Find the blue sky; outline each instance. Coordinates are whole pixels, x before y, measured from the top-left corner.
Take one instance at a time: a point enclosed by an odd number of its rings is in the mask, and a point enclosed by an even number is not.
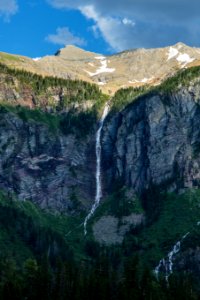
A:
[[[96,0],[0,0],[0,51],[24,55],[32,57],[38,57],[54,53],[66,44],[74,44],[87,50],[105,54],[121,51],[132,48],[145,47],[163,47],[181,41],[190,45],[200,47],[200,0],[194,0]]]

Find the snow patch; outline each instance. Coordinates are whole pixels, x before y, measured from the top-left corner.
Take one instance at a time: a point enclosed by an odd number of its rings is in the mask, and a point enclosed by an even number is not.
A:
[[[168,53],[168,57],[167,61],[173,58],[178,55],[179,52],[176,48],[170,47]]]
[[[101,66],[95,71],[97,72],[92,73],[94,72],[90,72],[85,70],[85,72],[87,72],[91,77],[102,73],[111,73],[115,71],[115,68],[108,68],[108,63],[106,59],[104,58],[106,57],[100,56],[99,57],[95,57],[95,58],[100,60]]]
[[[95,59],[99,60],[103,60],[107,58],[103,56],[96,56]]]
[[[104,82],[99,82],[97,83],[99,86],[103,86],[107,84]]]
[[[153,77],[149,78],[143,78],[142,80],[138,80],[128,81],[130,84],[139,83],[145,83],[153,80],[155,78]]]
[[[38,61],[42,58],[40,57],[35,57],[37,58],[32,58],[32,60],[37,61]]]
[[[141,80],[141,83],[145,83],[153,79],[151,78],[147,79],[149,78],[145,78]]]
[[[171,59],[176,57],[176,59],[179,63],[183,64],[182,68],[183,67],[189,63],[190,63],[196,59],[190,57],[187,53],[180,53],[176,48],[170,47],[168,53],[168,57],[167,61]],[[178,48],[179,50],[182,46],[183,45],[178,45],[177,49]]]
[[[190,57],[188,54],[184,53],[185,54],[178,54],[180,55],[176,58],[178,62],[185,64],[184,65],[184,66],[189,63],[193,62],[195,59]]]

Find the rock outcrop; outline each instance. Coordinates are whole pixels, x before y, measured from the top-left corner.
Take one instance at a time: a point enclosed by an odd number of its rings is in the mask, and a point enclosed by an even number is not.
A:
[[[129,229],[139,226],[145,222],[145,219],[143,214],[135,214],[133,213],[128,216],[124,216],[120,219],[116,217],[109,215],[103,216],[94,224],[93,229],[93,233],[95,238],[100,244],[104,244],[109,246],[115,244],[122,244],[125,234],[131,230]]]

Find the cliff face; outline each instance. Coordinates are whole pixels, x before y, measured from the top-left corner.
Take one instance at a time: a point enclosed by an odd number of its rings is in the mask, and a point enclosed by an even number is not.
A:
[[[103,166],[106,190],[109,190],[113,181],[120,178],[124,184],[135,189],[139,193],[148,188],[153,184],[157,186],[165,184],[169,190],[180,190],[186,188],[199,187],[200,181],[200,171],[199,173],[200,161],[199,149],[200,143],[200,108],[199,104],[200,96],[200,87],[196,80],[189,87],[180,89],[176,92],[165,94],[161,92],[147,95],[138,100],[130,105],[121,112],[108,119],[104,127],[102,139],[103,147]]]
[[[200,151],[200,86],[196,78],[187,87],[183,87],[169,93],[159,92],[152,92],[138,99],[123,110],[117,113],[109,115],[104,124],[102,132],[102,172],[104,195],[110,192],[114,181],[120,179],[125,186],[129,187],[137,193],[141,193],[153,185],[157,186],[164,185],[170,190],[181,191],[186,188],[199,187],[200,181]],[[15,193],[22,199],[29,199],[45,208],[61,211],[73,212],[89,209],[94,198],[95,190],[95,134],[97,126],[92,122],[92,129],[83,137],[72,131],[65,134],[59,128],[53,130],[43,123],[23,117],[19,114],[1,109],[0,132],[1,136],[0,143],[0,187]],[[45,99],[49,100],[48,91],[52,97],[62,100],[62,94],[67,95],[68,89],[55,88],[47,89],[45,93],[34,94],[30,86],[23,85],[11,76],[7,76],[7,81],[2,77],[0,88],[0,98],[8,103],[17,103],[21,104],[32,97],[38,97],[41,107],[45,107]],[[83,99],[78,105],[80,112],[88,108]],[[69,109],[71,105],[76,105],[76,102],[70,102],[65,110]],[[84,118],[78,125],[86,122]],[[66,119],[70,118],[66,114]]]
[[[55,133],[44,124],[40,124],[33,121],[24,121],[14,114],[10,112],[1,111],[0,126],[0,188],[10,192],[14,192],[21,200],[30,200],[38,204],[43,208],[71,213],[79,212],[80,210],[89,206],[94,194],[94,167],[95,162],[94,153],[94,142],[93,138],[89,136],[84,139],[77,139],[74,134],[64,135],[60,132]]]
[[[96,120],[98,112],[105,101],[105,97],[96,86],[79,81],[64,81],[54,78],[44,78],[22,71],[13,71],[1,65],[0,78],[0,187],[6,191],[13,192],[22,200],[30,200],[46,209],[71,213],[77,213],[90,207],[95,193],[95,142]]]

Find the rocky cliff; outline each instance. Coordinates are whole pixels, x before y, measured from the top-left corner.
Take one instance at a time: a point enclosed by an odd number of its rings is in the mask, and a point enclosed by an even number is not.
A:
[[[77,213],[90,207],[95,193],[95,133],[97,126],[97,116],[105,102],[106,98],[97,87],[78,81],[60,81],[56,79],[39,77],[23,71],[13,71],[1,65],[0,80],[0,164],[0,188],[9,193],[14,193],[22,200],[30,200],[48,210],[72,213]]]
[[[14,192],[23,200],[29,199],[45,208],[66,211],[87,210],[91,205],[95,192],[95,134],[98,125],[94,118],[87,124],[87,115],[79,115],[75,109],[76,123],[72,122],[69,112],[75,105],[79,112],[94,108],[97,97],[101,102],[101,107],[105,98],[96,90],[92,100],[83,100],[85,96],[78,101],[79,94],[69,94],[69,88],[61,85],[36,90],[29,84],[23,82],[20,76],[1,74],[0,97],[3,104],[1,111],[0,132],[1,136],[0,145],[1,155],[0,164],[1,188]],[[140,194],[152,186],[166,186],[168,191],[181,191],[187,188],[199,187],[200,181],[200,175],[199,171],[200,161],[199,149],[200,145],[200,108],[199,104],[200,96],[200,87],[198,69],[195,77],[187,82],[167,91],[161,88],[155,89],[138,98],[122,110],[116,113],[111,112],[104,124],[102,135],[102,169],[104,196],[108,195],[112,190],[113,182],[120,180],[123,185]],[[46,121],[43,112],[39,119],[25,112],[19,108],[26,104],[33,108],[47,109],[53,112],[46,117],[53,119],[54,127],[50,126],[52,122]],[[77,83],[80,91],[84,88]],[[5,103],[10,105],[5,108]],[[65,105],[61,103],[65,99]]]
[[[159,186],[166,186],[168,190],[179,191],[186,188],[199,187],[200,181],[200,175],[199,171],[200,163],[199,144],[200,140],[200,108],[199,104],[200,96],[200,86],[199,79],[196,79],[186,87],[182,86],[171,92],[155,91],[141,97],[127,107],[122,111],[109,118],[104,127],[102,139],[103,147],[103,166],[105,182],[105,190],[109,190],[114,180],[119,179],[127,186],[135,189],[135,191],[140,193],[152,185]]]
[[[29,200],[48,210],[72,213],[77,213],[81,210],[89,207],[94,196],[95,182],[95,176],[94,171],[95,167],[94,140],[91,136],[81,140],[72,134],[64,135],[60,132],[56,133],[51,131],[45,124],[38,123],[33,120],[26,121],[10,112],[5,112],[1,110],[0,131],[0,188],[10,193],[14,193],[22,200]]]

